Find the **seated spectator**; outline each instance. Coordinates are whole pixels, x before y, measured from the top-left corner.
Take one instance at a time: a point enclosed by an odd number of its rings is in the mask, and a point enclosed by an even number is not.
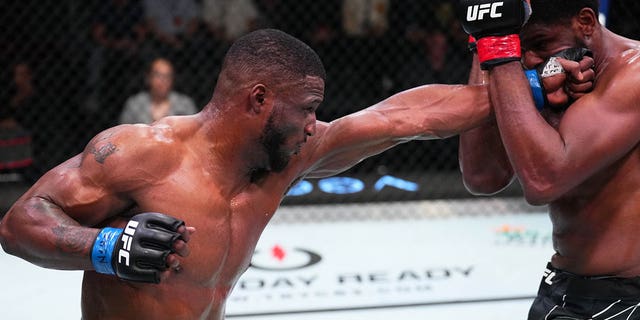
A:
[[[148,72],[146,78],[149,91],[143,91],[127,99],[119,121],[121,124],[128,123],[142,123],[149,124],[166,116],[195,114],[197,110],[192,99],[185,95],[172,91],[173,85],[174,74],[172,65],[167,59],[159,58],[154,60],[151,64]]]
[[[185,47],[189,45],[198,28],[199,23],[198,18],[198,7],[194,0],[143,0],[146,23],[153,40],[156,52],[162,55],[171,57],[175,62]]]
[[[353,106],[358,105],[367,105],[382,99],[390,94],[390,88],[389,83],[390,75],[393,71],[393,66],[387,63],[381,63],[380,57],[392,56],[387,51],[390,46],[388,37],[390,0],[343,0],[341,7],[341,19],[340,24],[344,42],[341,47],[350,49],[343,52],[344,58],[343,62],[358,61],[358,64],[341,63],[342,72],[350,78],[362,79],[353,87],[351,95],[358,98],[346,97],[345,103]],[[353,83],[348,78],[339,82]],[[348,113],[356,110],[344,110]]]
[[[342,23],[345,34],[350,37],[365,37],[374,36],[372,37],[382,36],[387,30],[389,26],[388,16],[389,0],[344,0],[342,10]]]
[[[139,70],[135,70],[135,66],[140,65],[139,55],[146,32],[144,24],[142,7],[138,1],[124,0],[109,0],[100,3],[95,14],[92,29],[93,46],[91,56],[88,84],[97,96],[93,97],[97,100],[109,100],[116,99],[118,94],[124,91],[128,83],[122,81],[122,79],[132,78],[133,74],[138,74]]]
[[[142,8],[137,1],[123,0],[112,0],[101,3],[99,8],[93,26],[92,34],[94,42],[103,48],[108,49],[126,54],[134,54],[138,49],[144,38],[146,31],[144,25]]]
[[[251,31],[255,30],[259,16],[258,10],[252,0],[202,0],[202,19],[210,33],[212,33],[217,39],[228,42],[231,42],[237,38]]]
[[[450,48],[448,39],[444,31],[434,29],[430,30],[424,30],[419,36],[415,35],[415,40],[418,45],[416,49],[410,53],[406,60],[397,70],[396,78],[399,86],[399,91],[426,84],[438,83],[447,84],[455,84],[464,83],[468,77],[468,69],[461,68],[462,62],[461,58]],[[463,50],[462,55],[467,54]]]
[[[22,176],[26,181],[33,180],[31,175],[33,162],[32,151],[32,135],[24,126],[30,124],[32,116],[29,114],[35,111],[29,109],[35,96],[35,87],[33,83],[31,70],[28,64],[22,62],[14,65],[12,69],[12,77],[7,96],[3,97],[0,101],[0,174],[12,173],[16,173]]]

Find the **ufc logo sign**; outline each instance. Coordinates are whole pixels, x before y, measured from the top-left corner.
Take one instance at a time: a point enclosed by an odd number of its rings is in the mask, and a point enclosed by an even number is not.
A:
[[[472,21],[483,20],[485,15],[488,14],[490,18],[498,18],[502,17],[502,13],[498,12],[498,8],[503,6],[504,2],[496,2],[492,3],[488,3],[470,6],[467,9],[466,21]]]
[[[118,263],[122,263],[123,259],[126,266],[129,266],[129,261],[131,245],[133,236],[139,223],[136,221],[129,221],[127,225],[124,230],[124,233],[121,240],[123,243],[123,248],[120,249],[118,253]]]

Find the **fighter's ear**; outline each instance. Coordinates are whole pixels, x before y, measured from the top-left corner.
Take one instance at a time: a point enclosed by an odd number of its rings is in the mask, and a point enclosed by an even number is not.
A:
[[[586,38],[590,38],[592,35],[598,22],[598,17],[596,13],[590,8],[585,7],[579,11],[575,18],[575,21],[579,30]]]
[[[252,87],[250,97],[250,105],[251,111],[257,114],[261,113],[267,107],[268,97],[267,98],[268,92],[266,86],[263,84],[258,83]]]

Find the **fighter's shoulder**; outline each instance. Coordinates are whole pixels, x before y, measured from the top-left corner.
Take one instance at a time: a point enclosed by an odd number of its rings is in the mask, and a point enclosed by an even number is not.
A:
[[[636,74],[640,71],[640,45],[636,47],[631,47],[623,51],[622,51],[611,59],[610,64],[604,71],[613,74],[629,76]]]
[[[151,165],[161,162],[166,165],[166,163],[178,159],[177,155],[181,153],[181,144],[176,137],[175,131],[171,126],[159,124],[155,125],[131,124],[117,126],[106,130],[97,135],[90,141],[85,149],[85,157],[90,156],[98,163],[107,166],[111,164],[121,165],[126,164],[136,165],[141,164]]]
[[[613,57],[604,68],[596,80],[597,84],[595,88],[603,93],[614,94],[619,94],[621,90],[628,97],[636,97],[640,94],[640,90],[637,90],[637,83],[640,82],[640,47],[636,48],[631,48],[622,52],[618,55]]]
[[[155,124],[151,125],[141,124],[125,124],[110,128],[101,132],[92,139],[92,142],[96,143],[102,141],[106,141],[122,143],[129,145],[136,145],[136,147],[140,147],[153,148],[165,145],[169,145],[175,142],[175,130],[172,126],[165,124]]]

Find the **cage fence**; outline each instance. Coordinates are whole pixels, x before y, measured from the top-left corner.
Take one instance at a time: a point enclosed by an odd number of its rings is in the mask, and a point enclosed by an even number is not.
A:
[[[107,128],[124,122],[149,122],[166,114],[187,114],[199,111],[211,96],[224,54],[235,38],[258,28],[278,28],[299,38],[319,53],[327,71],[325,100],[317,112],[318,120],[329,121],[372,105],[397,92],[429,83],[461,84],[466,82],[470,63],[465,34],[455,16],[454,1],[432,0],[295,0],[148,0],[144,1],[128,0],[22,0],[0,2],[0,82],[0,141],[13,141],[12,145],[0,145],[0,190],[6,203],[48,170],[79,152],[94,135]],[[473,197],[464,189],[458,166],[456,137],[446,139],[406,143],[364,161],[335,178],[305,181],[291,190],[283,204],[401,201],[425,199],[442,200]],[[635,18],[640,12],[640,2],[627,0],[607,2],[607,27],[624,36],[638,39],[640,24]],[[163,94],[180,109],[151,113],[143,107],[152,94]],[[494,201],[480,206],[469,204],[469,212],[491,211]],[[522,193],[515,184],[497,197],[517,197]]]

